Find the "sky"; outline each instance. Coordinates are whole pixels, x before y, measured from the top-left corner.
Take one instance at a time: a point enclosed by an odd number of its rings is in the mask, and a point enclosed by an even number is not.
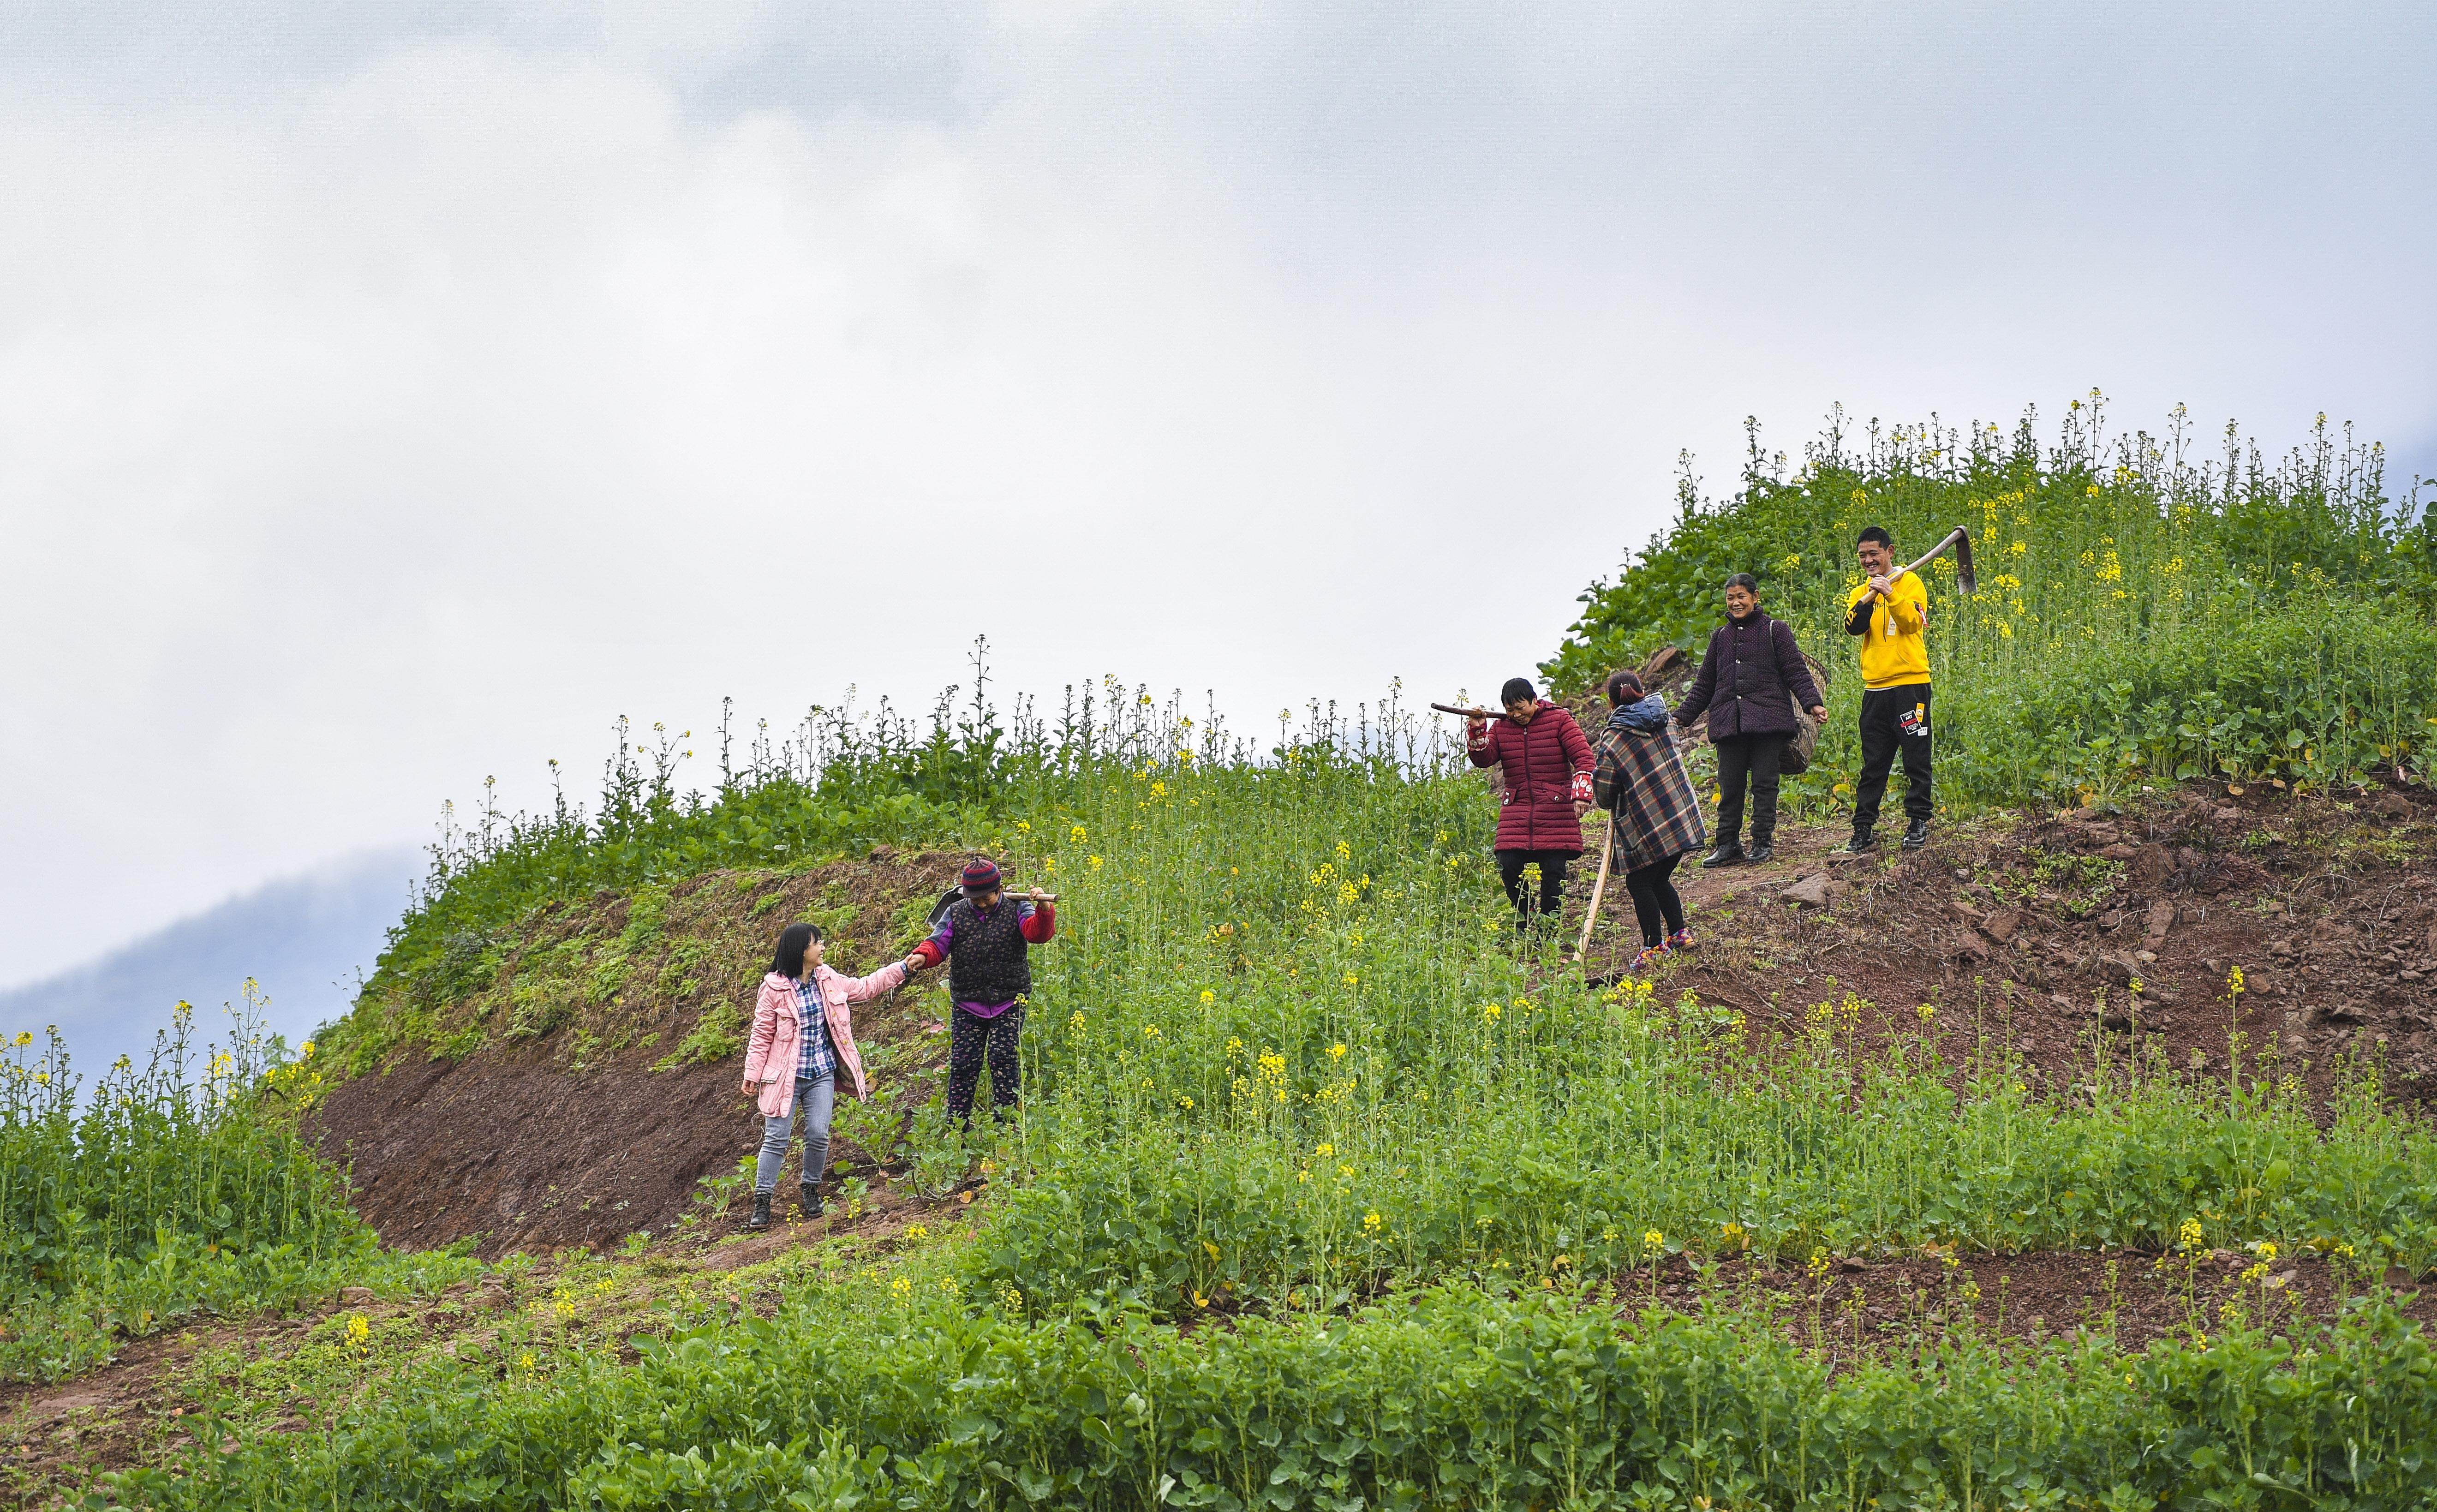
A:
[[[553,757],[588,791],[619,715],[707,736],[723,698],[779,726],[853,689],[924,705],[987,633],[1001,688],[1044,692],[1104,674],[1210,697],[1254,728],[1286,703],[1488,688],[1552,654],[1587,585],[1666,520],[1680,452],[1715,486],[1734,476],[1747,414],[1794,451],[1837,402],[1858,416],[2004,420],[2102,388],[2121,423],[2154,427],[2181,401],[2205,431],[2231,418],[2282,450],[2323,412],[2389,444],[2399,483],[2437,465],[2437,8],[2390,6],[1122,4],[53,4],[0,8],[0,988],[48,978],[240,895],[429,839],[443,800],[543,801]]]

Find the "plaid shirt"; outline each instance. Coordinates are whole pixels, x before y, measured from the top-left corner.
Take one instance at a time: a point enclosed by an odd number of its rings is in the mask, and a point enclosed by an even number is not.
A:
[[[799,981],[797,990],[801,1028],[799,1034],[799,1056],[797,1070],[798,1080],[815,1081],[834,1076],[835,1058],[829,1032],[824,1003],[817,980],[807,978]]]
[[[1622,728],[1613,719],[1599,741],[1594,783],[1599,804],[1616,815],[1611,833],[1616,857],[1632,870],[1700,849],[1707,839],[1698,800],[1672,733],[1663,720],[1652,730]]]

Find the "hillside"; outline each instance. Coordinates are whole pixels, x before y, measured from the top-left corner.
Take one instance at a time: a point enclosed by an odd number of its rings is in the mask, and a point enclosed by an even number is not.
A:
[[[1977,822],[1923,855],[1857,870],[1829,858],[1834,834],[1808,833],[1771,865],[1696,874],[1684,885],[1708,943],[1661,974],[1658,985],[1743,1018],[1755,1049],[1801,1043],[1815,1002],[1873,1004],[1867,1037],[1931,1047],[1958,1068],[1994,1046],[2060,1089],[2089,1074],[2094,1048],[2185,1069],[2225,1065],[2229,1033],[2278,1049],[2323,1100],[2345,1064],[2376,1060],[2396,1097],[2437,1101],[2437,1022],[2419,985],[2437,965],[2437,868],[2430,865],[2426,788],[2340,805],[2189,794],[2126,812]],[[903,909],[938,896],[963,857],[939,851],[902,858],[885,849],[796,874],[714,871],[670,888],[541,910],[483,991],[448,1006],[427,1040],[394,1047],[373,1072],[338,1084],[311,1118],[323,1152],[351,1169],[357,1207],[389,1243],[422,1248],[471,1239],[481,1255],[610,1245],[635,1232],[661,1233],[696,1207],[698,1183],[726,1173],[752,1137],[754,1115],[735,1090],[741,1016],[777,927],[800,917],[823,923],[848,970],[894,959],[911,940]],[[848,1106],[831,1156],[836,1176],[886,1185],[904,1174],[912,1115],[936,1094],[945,1057],[943,987],[934,978],[857,1014],[877,1087],[873,1107]],[[1619,980],[1635,948],[1629,905],[1610,894],[1587,970],[1596,978]],[[1569,900],[1569,939],[1587,897],[1579,884]],[[1103,925],[1070,914],[1078,941]]]
[[[1435,726],[1388,702],[1312,715],[1264,748],[1107,680],[1045,717],[942,697],[929,727],[828,717],[722,768],[717,792],[679,792],[676,744],[621,741],[596,807],[480,820],[447,843],[353,1011],[295,1061],[240,1046],[198,1098],[124,1072],[73,1126],[49,1059],[10,1051],[9,1393],[0,1444],[20,1492],[167,1506],[1004,1507],[2404,1507],[2437,1499],[2437,815],[2421,732],[2436,718],[2415,531],[2341,468],[2200,480],[2169,466],[2092,475],[2095,429],[2055,454],[1935,439],[1820,456],[1687,519],[1591,601],[1563,676],[1692,640],[1717,545],[1783,544],[1782,575],[1850,532],[1850,511],[1911,499],[1906,535],[1962,501],[2021,530],[2004,636],[1941,588],[1953,788],[1925,851],[1836,860],[1852,752],[1829,741],[1768,865],[1684,874],[1697,946],[1637,975],[1626,901],[1611,888],[1584,962],[1569,959],[1590,879],[1577,876],[1562,927],[1517,935],[1489,861],[1498,798]],[[940,1111],[938,980],[857,1011],[875,1098],[841,1107],[831,1213],[745,1236],[735,1172],[758,1123],[735,1090],[743,1010],[779,928],[815,920],[850,971],[890,959],[971,851],[1060,894],[1060,937],[1035,952],[1018,1116],[959,1131]],[[2215,576],[2209,605],[2125,608],[2109,585],[2177,559]],[[1770,581],[1818,645],[1837,568]],[[2264,529],[2301,564],[2253,571],[2235,530]],[[2124,712],[2128,736],[2056,721],[2075,708]],[[2127,554],[2152,522],[2190,553]]]
[[[926,904],[950,884],[964,856],[935,852],[901,858],[884,848],[863,862],[838,862],[797,873],[715,871],[636,894],[542,908],[505,951],[487,988],[444,1007],[426,1040],[396,1046],[370,1071],[336,1085],[309,1122],[324,1153],[353,1170],[356,1206],[389,1243],[424,1248],[471,1239],[482,1255],[610,1244],[635,1232],[661,1233],[693,1207],[698,1180],[726,1172],[756,1135],[755,1113],[737,1091],[744,1017],[779,927],[802,918],[823,925],[833,963],[860,972],[899,957],[909,943],[905,904]],[[881,1089],[869,1107],[850,1105],[831,1152],[840,1177],[875,1176],[875,1154],[892,1157],[904,1122],[932,1090],[920,1073],[944,1056],[942,987],[919,982],[857,1014],[858,1042]]]
[[[452,1442],[514,1503],[579,1471],[603,1504],[672,1505],[678,1486],[910,1488],[934,1472],[975,1499],[992,1473],[892,1392],[921,1390],[932,1349],[982,1350],[997,1405],[955,1407],[1014,1433],[1033,1394],[1094,1390],[1097,1335],[1137,1352],[1167,1408],[1211,1381],[1202,1412],[1253,1432],[1233,1388],[1255,1352],[1317,1347],[1301,1319],[1341,1328],[1347,1362],[1459,1348],[1480,1329],[1533,1340],[1512,1367],[1555,1393],[1570,1319],[1597,1317],[1624,1371],[1707,1365],[1734,1395],[1778,1380],[1780,1413],[1847,1413],[1980,1380],[1932,1422],[1870,1413],[1853,1422],[2033,1432],[1991,1372],[2021,1372],[2061,1392],[2075,1350],[2121,1349],[2147,1400],[2168,1402],[2234,1368],[2248,1394],[2323,1389],[2274,1383],[2280,1335],[2376,1369],[2419,1370],[2417,1276],[2437,1261],[2437,1149],[2420,1116],[2365,1102],[2382,1061],[2412,1101],[2429,1052],[2425,999],[2402,975],[2430,970],[2431,812],[2419,788],[2344,800],[2188,793],[2138,811],[1961,825],[1928,853],[1830,870],[1823,830],[1792,835],[1787,863],[1694,881],[1704,949],[1645,984],[1508,945],[1476,848],[1491,812],[1481,781],[1296,759],[1284,771],[1132,769],[1082,791],[1010,861],[1060,880],[1067,932],[1044,958],[1026,1122],[969,1149],[898,1114],[903,1147],[850,1128],[849,1200],[825,1222],[739,1239],[732,1212],[681,1199],[750,1143],[710,973],[751,974],[757,942],[786,917],[821,909],[865,959],[956,858],[875,856],[780,875],[732,873],[538,912],[488,981],[335,1089],[315,1117],[324,1139],[352,1144],[363,1208],[395,1243],[479,1237],[496,1270],[457,1259],[286,1323],[172,1334],[85,1382],[16,1398],[9,1419],[30,1471],[67,1472],[57,1432],[108,1464],[179,1462],[188,1482],[130,1482],[180,1505],[288,1495],[328,1476],[405,1502]],[[852,1313],[883,1352],[832,1355],[817,1417],[847,1446],[938,1440],[934,1464],[809,1449],[799,1460],[721,1459],[699,1472],[599,1456],[605,1427],[692,1398],[712,1415],[679,1442],[748,1443],[711,1405],[761,1379],[739,1350],[799,1351]],[[939,1058],[920,997],[871,1015],[885,1109],[913,1109]],[[2131,1454],[2147,1418],[2081,1380],[2075,1420]],[[1085,1474],[1090,1413],[1021,1431]],[[197,1408],[243,1448],[208,1468],[168,1413]],[[530,1137],[595,1103],[616,1110],[563,1154]],[[1294,1420],[1365,1390],[1357,1376],[1298,1396]],[[2393,1397],[2372,1431],[2407,1445],[2415,1398]],[[1400,1440],[1371,1429],[1354,1462],[1384,1475]],[[612,1240],[537,1265],[512,1251]],[[691,1040],[712,1064],[651,1069]],[[2144,974],[2137,1011],[2108,957]],[[1168,1464],[1209,1464],[1175,1430]],[[1736,1454],[1780,1453],[1754,1422]],[[292,1434],[339,1412],[338,1439]],[[1093,1501],[1135,1504],[1121,1476]],[[1456,1466],[1509,1463],[1479,1443]]]

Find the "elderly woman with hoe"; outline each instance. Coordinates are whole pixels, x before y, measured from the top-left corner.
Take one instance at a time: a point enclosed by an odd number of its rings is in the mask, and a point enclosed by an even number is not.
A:
[[[1727,623],[1713,632],[1692,688],[1674,712],[1674,721],[1689,727],[1707,713],[1709,738],[1718,754],[1719,804],[1717,847],[1701,863],[1706,868],[1772,860],[1779,802],[1780,759],[1797,728],[1797,705],[1819,722],[1827,717],[1824,703],[1789,625],[1767,615],[1758,606],[1755,578],[1739,572],[1726,581]],[[1749,777],[1752,846],[1747,855],[1740,842]]]
[[[1506,681],[1499,695],[1506,714],[1493,723],[1482,714],[1472,714],[1467,721],[1467,757],[1475,767],[1502,766],[1503,789],[1495,850],[1502,885],[1517,913],[1518,931],[1557,910],[1568,864],[1585,849],[1579,820],[1590,806],[1592,756],[1588,742],[1570,713],[1556,704],[1540,702],[1531,680],[1518,677]],[[1536,905],[1522,878],[1526,868],[1536,863],[1541,872]]]
[[[1674,737],[1664,698],[1646,694],[1639,677],[1630,671],[1615,673],[1606,686],[1612,712],[1600,740],[1594,783],[1598,804],[1612,812],[1610,865],[1622,861],[1644,944],[1632,968],[1643,972],[1672,951],[1691,948],[1693,942],[1672,875],[1682,855],[1699,850],[1705,839],[1698,800]]]

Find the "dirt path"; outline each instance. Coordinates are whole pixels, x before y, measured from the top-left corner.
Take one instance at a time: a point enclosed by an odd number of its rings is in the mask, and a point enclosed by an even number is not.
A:
[[[2225,1072],[2230,1032],[2275,1051],[2323,1093],[2340,1060],[2376,1057],[2393,1094],[2426,1104],[2437,1091],[2437,856],[2429,796],[2416,791],[2341,804],[2181,800],[2134,813],[1937,828],[1927,850],[1847,860],[1832,853],[1848,834],[1842,827],[1798,826],[1782,831],[1774,862],[1705,870],[1689,859],[1676,877],[1698,945],[1652,975],[1668,995],[1684,989],[1744,1012],[1756,1034],[1799,1032],[1808,1008],[1853,994],[1871,1003],[1870,1031],[1928,1035],[1958,1064],[1976,1043],[2008,1046],[2056,1081],[2087,1073],[2094,1043],[2155,1056],[2181,1072]],[[1639,942],[1628,901],[1606,905],[1587,964],[1595,976],[1623,975]]]

